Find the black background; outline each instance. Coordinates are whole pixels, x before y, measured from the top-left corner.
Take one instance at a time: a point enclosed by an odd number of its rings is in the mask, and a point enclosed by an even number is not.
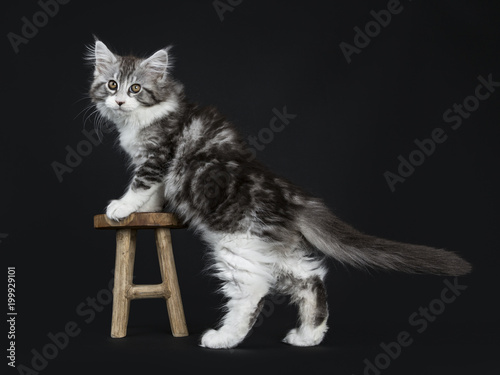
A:
[[[480,75],[500,82],[499,15],[493,1],[402,1],[403,10],[348,64],[339,47],[340,42],[353,43],[355,25],[363,28],[372,18],[369,10],[387,9],[387,1],[243,1],[219,18],[212,1],[109,2],[73,0],[61,8],[16,55],[6,35],[10,32],[21,34],[23,15],[29,19],[41,8],[34,0],[3,4],[3,117],[0,141],[1,193],[0,244],[4,267],[16,266],[17,363],[31,367],[32,349],[41,352],[49,341],[47,334],[62,331],[68,322],[75,321],[81,331],[40,373],[54,374],[105,373],[197,373],[203,371],[225,373],[300,373],[363,374],[365,357],[371,361],[381,352],[380,343],[393,341],[401,331],[408,331],[414,340],[382,373],[407,374],[496,374],[500,369],[498,358],[498,207],[497,203],[499,88],[455,130],[442,120],[444,111],[474,93]],[[458,282],[469,287],[420,334],[407,318],[421,306],[428,306],[444,290],[443,278],[380,272],[366,273],[332,263],[328,281],[331,329],[322,345],[312,348],[293,348],[279,341],[296,322],[296,310],[276,302],[245,342],[234,350],[216,351],[197,347],[200,334],[217,322],[221,298],[215,292],[218,283],[204,272],[204,246],[190,230],[173,231],[174,249],[190,337],[172,338],[164,303],[157,299],[132,302],[128,336],[124,339],[110,339],[111,303],[103,303],[93,319],[78,312],[88,297],[105,296],[114,264],[114,233],[93,230],[92,215],[102,212],[108,201],[122,195],[129,177],[124,157],[110,133],[59,183],[51,163],[65,161],[68,146],[74,149],[85,138],[81,130],[94,128],[94,119],[84,116],[89,103],[86,94],[92,71],[81,58],[94,33],[118,53],[148,55],[171,43],[176,62],[172,74],[185,84],[188,95],[198,103],[216,105],[248,137],[269,126],[273,107],[297,115],[257,156],[274,170],[324,199],[336,214],[362,231],[387,238],[448,248],[461,254],[473,264],[474,272]],[[416,147],[412,141],[429,137],[434,128],[441,126],[449,137],[392,193],[383,176],[385,171],[397,172],[398,155],[408,156]],[[152,232],[139,233],[135,278],[136,283],[160,282]]]

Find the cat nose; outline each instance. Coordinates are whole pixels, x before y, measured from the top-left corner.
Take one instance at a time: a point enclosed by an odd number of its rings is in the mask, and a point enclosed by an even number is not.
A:
[[[126,102],[124,101],[115,100],[116,103],[120,106]]]

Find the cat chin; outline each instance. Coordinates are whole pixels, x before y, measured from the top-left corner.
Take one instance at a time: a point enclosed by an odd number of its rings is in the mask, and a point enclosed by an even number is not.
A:
[[[108,103],[105,103],[105,109],[112,112],[113,113],[119,114],[128,113],[132,112],[138,108],[136,107],[132,108],[128,107],[120,106],[109,105]]]
[[[133,112],[136,108],[133,108],[131,109],[119,107],[120,108],[109,108],[112,110],[116,113],[121,114],[125,113],[129,113]]]
[[[140,105],[134,106],[134,108],[127,107],[123,108],[116,107],[111,104],[104,101],[96,103],[96,106],[100,113],[107,119],[116,124],[119,128],[121,127],[130,125],[136,127],[143,128],[151,124],[155,121],[166,116],[170,113],[176,111],[179,105],[177,100],[174,99],[165,101],[150,107],[144,107]]]

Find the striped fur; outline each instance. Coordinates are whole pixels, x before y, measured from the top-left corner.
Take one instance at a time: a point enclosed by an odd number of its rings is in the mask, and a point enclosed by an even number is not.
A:
[[[289,332],[284,341],[292,345],[307,346],[320,344],[327,329],[328,310],[324,279],[326,274],[325,255],[354,266],[444,275],[461,275],[470,271],[470,264],[451,252],[418,245],[411,245],[385,240],[362,234],[335,217],[319,199],[312,197],[288,181],[272,173],[256,160],[232,124],[214,108],[195,105],[185,97],[182,85],[170,77],[168,51],[162,49],[147,59],[115,55],[99,40],[92,50],[94,65],[94,79],[89,93],[101,115],[116,125],[121,146],[129,156],[133,167],[133,178],[125,194],[119,199],[111,201],[106,212],[111,219],[119,220],[136,211],[159,211],[165,209],[174,211],[207,241],[212,254],[212,271],[222,282],[221,291],[227,298],[227,312],[217,329],[207,331],[202,337],[200,345],[213,348],[227,348],[236,346],[244,339],[256,318],[266,295],[272,291],[290,294],[299,308],[300,317],[299,326]],[[132,93],[129,88],[136,83],[142,87],[139,93]],[[109,89],[109,80],[117,82],[117,90]]]

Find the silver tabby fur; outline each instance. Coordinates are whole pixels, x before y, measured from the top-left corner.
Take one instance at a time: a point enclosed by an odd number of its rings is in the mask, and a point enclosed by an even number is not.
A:
[[[147,59],[113,54],[102,42],[97,41],[88,54],[94,66],[94,79],[90,89],[90,95],[101,116],[115,124],[118,131],[120,144],[130,157],[134,172],[129,188],[121,198],[110,202],[105,213],[112,219],[119,220],[134,212],[173,211],[203,238],[210,248],[213,260],[212,271],[222,281],[221,291],[227,299],[225,307],[226,312],[217,329],[211,329],[202,334],[200,346],[214,348],[229,348],[237,346],[247,335],[260,311],[265,295],[274,292],[289,294],[299,310],[299,324],[286,335],[283,342],[300,346],[319,345],[327,330],[328,307],[324,279],[326,274],[325,255],[357,267],[371,267],[414,273],[427,273],[439,275],[462,275],[470,272],[470,265],[452,252],[418,245],[405,244],[378,238],[360,233],[334,216],[321,200],[311,196],[288,181],[272,173],[255,159],[231,123],[214,108],[196,106],[185,97],[182,85],[170,77],[168,49],[160,50]],[[132,92],[131,85],[140,85],[140,92]]]

